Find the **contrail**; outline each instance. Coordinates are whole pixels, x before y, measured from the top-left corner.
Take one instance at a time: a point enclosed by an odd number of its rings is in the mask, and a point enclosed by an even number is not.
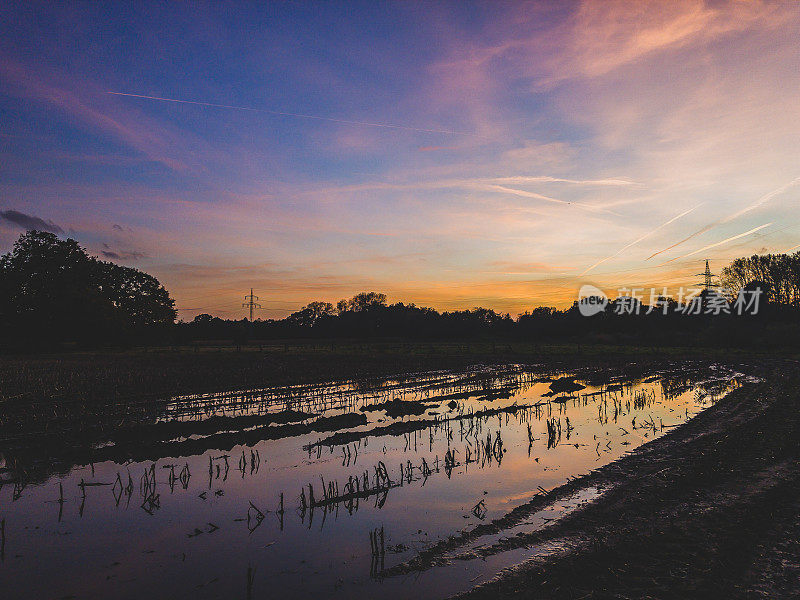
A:
[[[257,108],[177,99],[168,98],[137,94],[108,91],[107,93],[113,95],[168,102],[190,104],[194,105],[264,113],[283,116],[319,120],[347,124],[365,126],[387,128],[429,133],[440,133],[454,135],[466,135],[479,137],[474,133],[440,129],[426,129],[393,124],[367,122],[348,120],[322,116],[279,111]]]
[[[686,242],[695,237],[704,233],[717,226],[731,221],[759,207],[777,195],[781,194],[789,188],[800,183],[800,176],[759,198],[758,200],[749,206],[729,216],[718,220],[704,227],[698,231],[679,241],[661,250],[650,255],[646,260],[649,260],[654,257]]]
[[[636,186],[640,184],[630,180],[617,178],[613,178],[594,180],[579,180],[559,178],[550,176],[511,176],[507,177],[498,177],[491,180],[497,183],[566,183],[582,185],[609,186]]]
[[[613,254],[599,261],[588,268],[580,274],[581,277],[601,264],[617,256],[629,248],[637,244],[651,235],[700,207],[703,203],[689,209],[674,217],[650,231],[634,241],[628,244]]]
[[[786,184],[761,197],[761,198],[751,205],[729,217],[726,221],[729,221],[739,217],[748,212],[757,208],[777,195],[781,194],[789,188],[799,183],[800,183],[800,178],[799,176]]]
[[[652,254],[645,260],[649,260],[656,256],[665,252],[688,241],[697,236],[708,231],[718,224],[722,222],[721,220],[706,226],[702,229],[675,243],[663,249]]]
[[[726,239],[716,243],[708,245],[692,252],[673,258],[658,265],[661,266],[682,258],[688,257],[710,249],[746,236],[756,232],[773,224],[772,222],[771,222],[752,229],[748,231]]]
[[[567,201],[524,190],[498,185],[484,185],[483,188],[489,190],[502,192],[524,197],[537,199],[553,203],[572,205],[594,212],[601,212],[621,216],[617,213],[606,209],[596,207],[586,204],[575,202]]]
[[[543,200],[549,202],[563,204],[572,204],[568,201],[558,199],[533,192],[529,192],[524,190],[520,190],[499,185],[487,185],[486,188],[490,190],[508,193],[519,196]]]

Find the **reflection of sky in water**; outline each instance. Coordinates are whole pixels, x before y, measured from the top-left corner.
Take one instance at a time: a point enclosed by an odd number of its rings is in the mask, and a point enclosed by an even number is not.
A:
[[[303,446],[331,434],[315,434],[256,443],[260,464],[251,469],[251,447],[236,447],[229,453],[227,479],[219,450],[197,456],[162,458],[155,465],[157,505],[142,509],[142,477],[152,463],[117,464],[109,462],[77,467],[64,477],[53,476],[45,484],[25,487],[16,501],[10,483],[0,488],[0,518],[6,518],[5,559],[0,567],[6,597],[187,597],[247,597],[249,567],[253,567],[251,587],[254,598],[278,590],[286,598],[316,593],[344,599],[378,592],[388,598],[401,598],[413,593],[443,596],[466,588],[538,551],[534,548],[503,553],[485,560],[457,561],[454,567],[435,568],[418,576],[372,580],[369,531],[383,527],[387,550],[383,560],[386,568],[410,558],[417,550],[479,522],[470,510],[482,499],[489,521],[528,501],[540,487],[548,489],[609,462],[657,436],[697,413],[711,401],[696,385],[667,396],[660,380],[646,381],[602,397],[596,395],[480,419],[455,421],[402,436],[371,437],[352,444],[349,465],[341,446],[308,452]],[[438,460],[439,470],[424,480],[417,468],[412,482],[390,489],[381,508],[376,507],[376,497],[361,499],[351,515],[344,505],[303,515],[298,511],[300,490],[311,482],[319,499],[322,480],[338,482],[340,494],[349,476],[361,476],[383,460],[393,481],[399,481],[401,464],[421,465],[423,457],[432,469]],[[331,413],[397,397],[409,400],[464,390],[463,374],[440,374],[380,393],[362,393],[348,386],[325,389]],[[458,408],[450,412],[445,404],[429,409],[442,415],[542,401],[550,383],[536,381],[533,374],[508,371],[490,383],[495,387],[519,384],[512,398],[487,401],[460,398]],[[499,434],[503,445],[502,460],[464,464],[468,444],[474,459],[476,440]],[[566,509],[592,498],[594,490],[530,516],[509,534],[540,527]],[[130,496],[113,486],[86,486],[84,499],[79,482],[113,483],[119,474],[127,486],[129,472],[134,486]],[[562,434],[557,447],[548,449],[547,419],[561,419]],[[369,428],[390,423],[383,412],[368,412]],[[455,449],[457,465],[448,476],[444,468],[444,454]],[[246,406],[225,407],[224,415],[249,414],[257,410]],[[164,415],[187,415],[176,402],[171,402]],[[253,509],[247,522],[250,501],[265,514],[259,526]],[[297,396],[290,405],[297,410],[314,408]],[[191,474],[185,490],[178,476],[186,464]],[[262,392],[258,411],[275,411]],[[283,531],[277,510],[282,492],[284,497]],[[202,399],[203,415],[224,412],[207,410],[208,399]],[[447,381],[448,388],[430,389],[431,383]],[[591,385],[578,393],[591,394],[601,388]],[[244,449],[247,468],[237,469]],[[59,501],[59,482],[64,490],[63,508]],[[175,478],[170,486],[170,465],[175,465]],[[535,439],[529,450],[528,424]],[[476,544],[492,544],[495,538],[480,539]],[[567,440],[566,417],[573,428]]]

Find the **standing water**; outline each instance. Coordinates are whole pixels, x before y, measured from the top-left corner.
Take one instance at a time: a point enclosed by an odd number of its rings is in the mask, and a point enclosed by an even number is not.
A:
[[[442,560],[444,565],[410,575],[386,576],[388,570],[407,561],[436,542],[502,516],[542,492],[606,464],[683,423],[737,385],[737,377],[720,369],[654,373],[645,379],[629,380],[584,372],[547,374],[514,365],[406,375],[402,378],[176,397],[163,402],[120,405],[103,415],[102,433],[64,435],[62,443],[42,445],[35,432],[2,442],[0,458],[0,579],[4,598],[139,598],[143,597],[242,598],[270,596],[344,598],[380,594],[385,598],[445,597],[467,589],[543,549],[519,549],[472,560],[469,550],[496,542],[499,536],[488,536]],[[571,497],[530,515],[503,536],[540,529],[603,492],[585,488]]]

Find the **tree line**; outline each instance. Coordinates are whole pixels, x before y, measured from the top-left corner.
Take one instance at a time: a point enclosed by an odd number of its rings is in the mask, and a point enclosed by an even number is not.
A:
[[[721,287],[731,291],[726,299],[718,293],[701,294],[701,308],[734,306],[736,289],[760,291],[760,310],[756,315],[703,310],[687,317],[688,303],[665,298],[650,306],[641,301],[620,297],[609,302],[605,310],[589,318],[583,315],[577,302],[565,309],[540,306],[516,316],[481,307],[443,312],[409,303],[389,303],[384,293],[363,292],[337,302],[313,301],[285,318],[252,321],[223,319],[202,313],[189,322],[176,322],[175,302],[156,278],[135,268],[125,267],[90,256],[74,239],[63,240],[51,233],[30,231],[19,238],[10,252],[0,257],[0,349],[55,346],[66,343],[85,345],[112,344],[195,344],[205,341],[248,342],[305,338],[310,340],[384,338],[428,340],[497,339],[550,342],[610,343],[642,345],[676,345],[797,346],[800,330],[800,253],[756,256],[736,259],[722,271]]]
[[[178,337],[182,343],[216,340],[230,340],[236,342],[279,340],[392,339],[429,341],[444,340],[507,340],[548,343],[627,344],[643,346],[717,345],[747,347],[795,346],[800,332],[800,309],[763,301],[759,313],[738,315],[735,311],[717,314],[683,314],[680,309],[687,307],[671,299],[666,302],[667,310],[641,303],[637,312],[618,311],[619,299],[611,301],[605,311],[589,318],[580,313],[577,302],[567,308],[537,307],[515,317],[484,308],[439,312],[432,308],[403,303],[386,304],[384,294],[365,292],[345,301],[349,308],[343,309],[326,302],[313,302],[283,319],[254,321],[221,319],[208,314],[200,314],[191,322],[177,324]]]

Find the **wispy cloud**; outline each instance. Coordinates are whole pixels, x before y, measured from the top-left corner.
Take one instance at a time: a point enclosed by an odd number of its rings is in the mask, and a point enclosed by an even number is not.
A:
[[[685,211],[663,223],[654,229],[646,233],[632,242],[623,247],[615,253],[607,257],[600,260],[589,267],[580,274],[580,276],[585,275],[601,264],[616,257],[629,248],[635,245],[654,234],[660,230],[700,207],[702,205],[698,205]]]
[[[628,187],[641,185],[629,180],[616,178],[604,179],[568,179],[544,175],[535,176],[517,175],[515,176],[459,178],[421,179],[405,182],[383,181],[366,182],[352,185],[330,186],[319,188],[313,187],[304,193],[316,194],[345,193],[382,190],[391,191],[435,190],[452,188],[479,189],[489,189],[506,192],[515,195],[524,195],[525,191],[505,187],[501,184],[513,183],[520,184],[546,184],[555,183],[572,184],[585,187]],[[532,192],[527,192],[533,195],[529,197],[551,202],[568,204],[571,202]]]
[[[772,225],[771,222],[759,226],[740,234],[727,238],[723,240],[703,247],[697,250],[691,252],[671,259],[661,264],[666,264],[684,258],[715,248],[735,240],[745,237]]]
[[[587,179],[583,180],[575,179],[568,179],[549,176],[524,176],[520,175],[494,178],[490,180],[499,183],[515,183],[519,184],[530,183],[566,183],[584,186],[619,186],[623,187],[632,186],[639,186],[642,184],[626,179],[618,178],[596,179]]]
[[[153,160],[161,163],[173,170],[183,170],[187,167],[168,150],[168,129],[153,127],[143,115],[120,114],[113,115],[109,107],[102,107],[94,104],[86,97],[91,95],[92,84],[89,80],[81,83],[79,92],[49,78],[19,62],[3,56],[0,62],[0,71],[14,86],[14,94],[46,103],[61,110],[70,117],[115,137]]]
[[[616,0],[600,3],[584,0],[574,14],[546,40],[549,62],[545,63],[547,71],[542,74],[538,84],[542,86],[550,86],[575,77],[599,78],[615,70],[660,53],[681,50],[691,46],[705,45],[723,36],[747,29],[757,23],[773,24],[786,18],[769,3],[760,1],[727,3],[716,6],[702,0],[690,0],[679,2],[649,0],[633,3],[623,0]],[[529,48],[535,44],[541,49],[541,41],[518,41]]]
[[[603,208],[576,202],[567,201],[543,195],[538,193],[497,185],[488,185],[484,187],[488,190],[501,192],[517,196],[550,202],[558,204],[571,205],[593,212],[600,212],[612,214],[618,214]]]
[[[649,255],[646,260],[649,260],[656,256],[674,248],[718,226],[732,221],[760,207],[770,200],[783,193],[800,182],[800,177],[799,177],[765,194],[748,206],[723,218],[717,220],[705,226],[699,230],[661,250]]]

